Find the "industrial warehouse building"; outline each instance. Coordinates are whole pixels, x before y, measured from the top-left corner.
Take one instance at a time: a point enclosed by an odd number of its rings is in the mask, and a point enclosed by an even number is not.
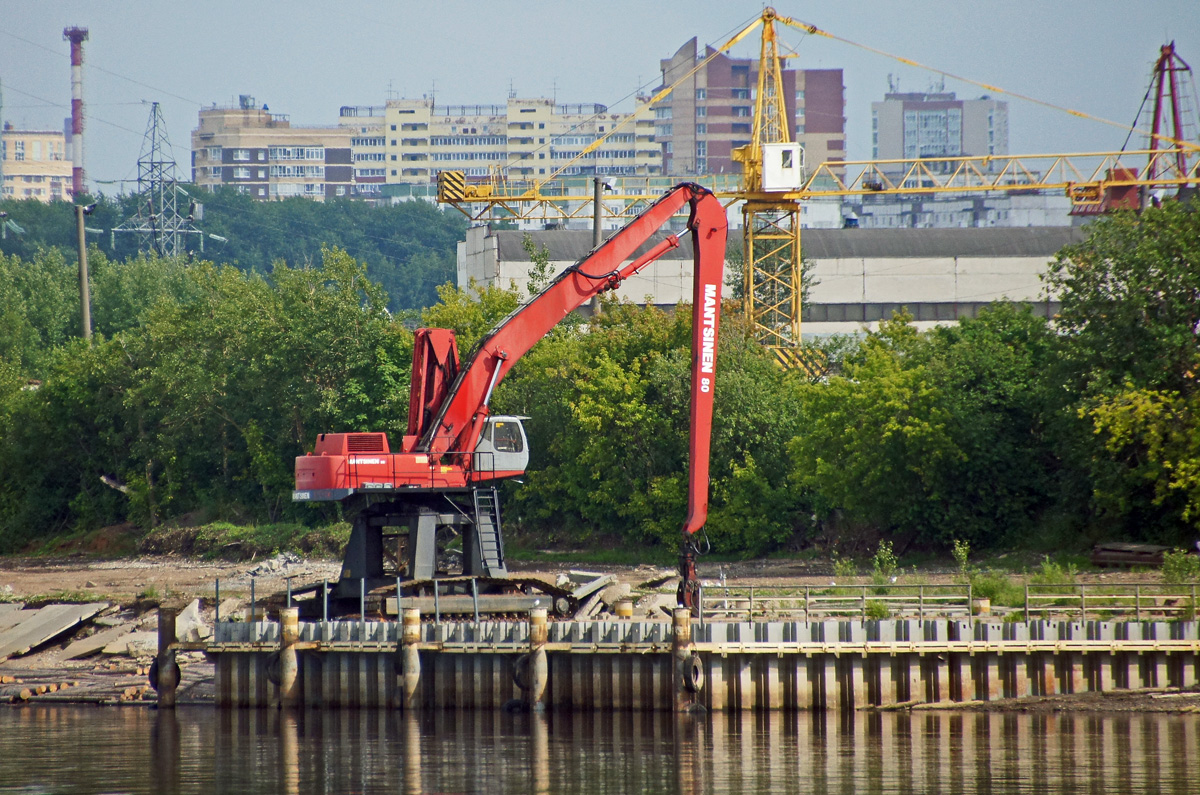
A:
[[[1037,315],[1049,316],[1058,311],[1058,303],[1045,297],[1040,277],[1062,246],[1083,240],[1086,230],[1080,227],[1034,227],[1024,228],[907,229],[895,230],[843,229],[806,229],[802,236],[803,255],[814,278],[803,320],[803,336],[860,333],[904,308],[914,316],[918,327],[925,328],[974,316],[986,305],[1000,300],[1030,304]],[[458,245],[458,284],[527,288],[530,260],[522,244],[524,232],[477,226],[468,230],[466,240]],[[692,298],[692,251],[688,236],[681,236],[682,245],[625,283],[619,294],[631,301],[667,307]],[[592,246],[592,232],[579,229],[529,233],[535,245],[547,247],[555,274],[585,256]]]

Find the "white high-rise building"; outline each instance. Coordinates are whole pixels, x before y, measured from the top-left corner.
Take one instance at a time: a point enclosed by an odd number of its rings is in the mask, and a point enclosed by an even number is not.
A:
[[[872,159],[910,159],[967,156],[1008,155],[1008,103],[986,97],[975,99],[958,99],[953,92],[927,93],[897,93],[886,93],[883,102],[872,102]]]

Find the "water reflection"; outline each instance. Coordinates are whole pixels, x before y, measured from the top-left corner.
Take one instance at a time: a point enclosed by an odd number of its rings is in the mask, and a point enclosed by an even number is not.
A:
[[[810,714],[753,713],[700,716],[664,714],[512,714],[488,712],[432,712],[419,715],[379,711],[297,712],[181,709],[174,713],[131,708],[27,707],[0,710],[0,792],[275,792],[298,793],[381,792],[598,792],[760,793],[765,792],[941,792],[992,793],[1049,792],[1194,792],[1200,765],[1200,718],[1193,716],[938,713]]]

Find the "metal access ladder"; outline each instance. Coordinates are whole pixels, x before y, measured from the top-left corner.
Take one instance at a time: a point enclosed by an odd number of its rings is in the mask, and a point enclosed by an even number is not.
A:
[[[478,574],[488,577],[506,577],[508,573],[505,565],[502,541],[499,501],[497,492],[495,488],[485,489],[474,489],[476,549],[482,569]]]

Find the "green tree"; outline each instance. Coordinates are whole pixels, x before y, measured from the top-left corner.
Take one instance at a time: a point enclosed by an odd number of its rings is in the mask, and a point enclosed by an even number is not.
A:
[[[1175,390],[1188,395],[1196,390],[1200,353],[1197,336],[1200,331],[1200,215],[1192,206],[1175,201],[1139,214],[1121,213],[1097,220],[1084,242],[1066,247],[1054,260],[1045,279],[1048,292],[1063,304],[1056,322],[1071,344],[1065,348],[1074,375],[1092,394],[1123,389],[1126,381],[1140,388]]]
[[[1063,378],[1083,399],[1074,414],[1084,422],[1078,454],[1080,468],[1086,471],[1099,527],[1136,537],[1189,541],[1196,528],[1194,472],[1197,466],[1197,375],[1200,371],[1200,215],[1192,205],[1170,202],[1139,214],[1117,214],[1095,222],[1086,241],[1066,248],[1053,263],[1047,278],[1047,289],[1063,303],[1058,322],[1065,338]]]
[[[873,527],[880,532],[901,534],[903,541],[946,546],[956,537],[985,548],[1035,526],[1054,504],[1060,463],[1046,429],[1046,417],[1056,409],[1044,373],[1055,352],[1054,338],[1045,322],[1022,310],[1001,304],[957,325],[921,334],[902,317],[881,325],[846,362],[844,375],[800,388],[799,401],[803,430],[789,445],[793,487],[810,493],[821,516]]]

